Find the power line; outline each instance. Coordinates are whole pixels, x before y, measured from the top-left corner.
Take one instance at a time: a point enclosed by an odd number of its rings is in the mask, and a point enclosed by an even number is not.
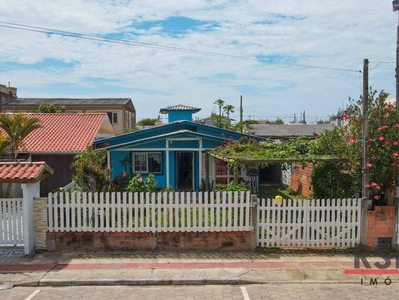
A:
[[[380,63],[376,64],[376,66],[373,66],[375,67],[368,69],[371,70],[376,69],[379,65],[384,64],[393,64],[397,62],[378,62]]]
[[[122,44],[159,50],[163,50],[179,52],[200,55],[228,58],[246,60],[255,61],[268,64],[269,62],[264,59],[253,57],[243,57],[245,56],[227,54],[214,52],[197,50],[175,47],[151,44],[149,43],[135,42],[127,40],[121,39],[108,38],[97,35],[84,34],[80,33],[59,30],[41,27],[32,26],[20,24],[0,21],[0,27],[32,32],[76,38],[101,42],[109,43]],[[286,65],[294,67],[310,68],[314,69],[331,70],[329,71],[352,72],[361,73],[361,70],[355,70],[339,68],[329,67],[315,66],[303,64],[288,63],[275,61],[274,64]]]

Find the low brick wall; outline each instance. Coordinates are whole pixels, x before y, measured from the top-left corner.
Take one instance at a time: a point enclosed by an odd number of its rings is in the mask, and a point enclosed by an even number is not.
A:
[[[289,186],[292,189],[297,193],[306,196],[308,196],[312,194],[312,176],[313,168],[312,164],[308,163],[304,168],[300,163],[294,163]]]
[[[368,216],[367,239],[366,241],[368,246],[372,249],[375,249],[378,243],[378,237],[387,237],[392,238],[395,233],[395,206],[376,206],[374,210],[367,212]]]
[[[241,232],[170,232],[148,233],[114,232],[47,232],[47,249],[51,251],[71,252],[122,251],[154,250],[179,251],[247,251],[251,250],[251,231],[245,231]]]

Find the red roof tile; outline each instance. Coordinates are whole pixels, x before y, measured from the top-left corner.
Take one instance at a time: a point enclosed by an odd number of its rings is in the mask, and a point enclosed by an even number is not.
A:
[[[112,129],[112,127],[105,113],[28,113],[29,118],[37,118],[40,120],[42,127],[32,132],[25,138],[23,147],[20,150],[21,153],[77,153],[85,151],[88,145],[92,144],[100,130],[101,125],[107,121]]]
[[[43,179],[49,175],[53,174],[54,170],[44,162],[2,162],[0,165],[0,182],[5,183],[11,182],[12,183],[30,183],[39,181]]]

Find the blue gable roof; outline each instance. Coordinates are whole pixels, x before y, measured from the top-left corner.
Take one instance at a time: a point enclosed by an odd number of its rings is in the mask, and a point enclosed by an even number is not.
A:
[[[242,137],[248,137],[260,141],[264,139],[262,138],[233,131],[184,120],[183,120],[139,131],[116,136],[104,139],[98,140],[93,143],[95,149],[100,148],[106,148],[110,150],[122,147],[131,147],[139,144],[152,142],[158,139],[177,137],[196,137],[214,141],[220,144],[227,140],[238,140]]]

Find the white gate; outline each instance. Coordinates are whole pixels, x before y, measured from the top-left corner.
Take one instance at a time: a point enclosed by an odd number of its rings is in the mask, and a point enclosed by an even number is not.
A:
[[[23,199],[8,199],[0,199],[0,246],[9,246],[22,245],[24,244],[23,237],[23,226],[22,205]]]
[[[361,199],[338,199],[284,200],[280,203],[276,203],[275,199],[259,199],[257,215],[258,223],[257,229],[258,245],[260,247],[299,248],[344,248],[353,247],[360,242],[360,223]]]

